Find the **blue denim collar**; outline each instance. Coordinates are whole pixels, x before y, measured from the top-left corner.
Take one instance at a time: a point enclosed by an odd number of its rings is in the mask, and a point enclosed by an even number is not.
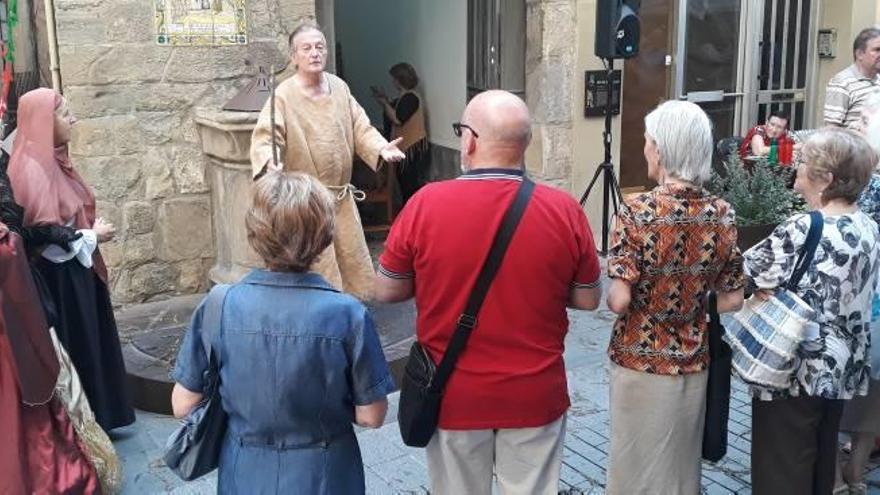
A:
[[[254,269],[241,280],[241,283],[263,285],[294,287],[319,289],[339,292],[336,288],[332,287],[321,275],[313,272],[276,272],[263,269]]]

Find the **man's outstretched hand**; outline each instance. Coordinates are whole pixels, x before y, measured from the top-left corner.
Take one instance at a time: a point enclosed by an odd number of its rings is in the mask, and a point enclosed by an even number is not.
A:
[[[390,142],[380,150],[380,155],[383,160],[390,163],[402,161],[405,157],[405,154],[398,148],[398,144],[402,142],[403,138],[400,137]]]

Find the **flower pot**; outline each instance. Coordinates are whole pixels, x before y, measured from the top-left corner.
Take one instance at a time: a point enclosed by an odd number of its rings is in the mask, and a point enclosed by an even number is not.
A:
[[[762,224],[758,225],[737,226],[737,230],[738,235],[737,244],[741,251],[744,252],[751,247],[758,243],[771,234],[777,225],[775,224]]]

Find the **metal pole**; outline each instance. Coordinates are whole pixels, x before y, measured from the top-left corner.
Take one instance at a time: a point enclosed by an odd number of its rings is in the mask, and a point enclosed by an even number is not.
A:
[[[278,169],[279,163],[276,132],[275,105],[275,93],[276,81],[274,64],[270,68],[270,115],[271,137],[272,151],[273,165],[275,169]]]
[[[52,81],[52,86],[55,91],[61,92],[61,78],[56,25],[54,4],[54,0],[44,0],[46,20],[50,65],[50,69]]]

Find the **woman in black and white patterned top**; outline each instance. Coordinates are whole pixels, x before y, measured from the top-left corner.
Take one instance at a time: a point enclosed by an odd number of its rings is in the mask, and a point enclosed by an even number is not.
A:
[[[868,324],[880,253],[880,235],[877,224],[855,204],[869,179],[877,159],[875,152],[862,137],[852,131],[828,128],[815,133],[805,144],[803,150],[805,162],[798,170],[795,187],[811,207],[821,212],[824,218],[822,237],[813,261],[795,292],[808,304],[819,311],[820,338],[803,343],[796,357],[795,369],[788,389],[780,391],[754,388],[753,410],[752,479],[754,493],[830,493],[834,484],[837,436],[844,401],[868,393]],[[760,298],[785,284],[791,276],[811,223],[809,215],[798,214],[785,221],[767,238],[744,254],[744,268],[749,284]]]

